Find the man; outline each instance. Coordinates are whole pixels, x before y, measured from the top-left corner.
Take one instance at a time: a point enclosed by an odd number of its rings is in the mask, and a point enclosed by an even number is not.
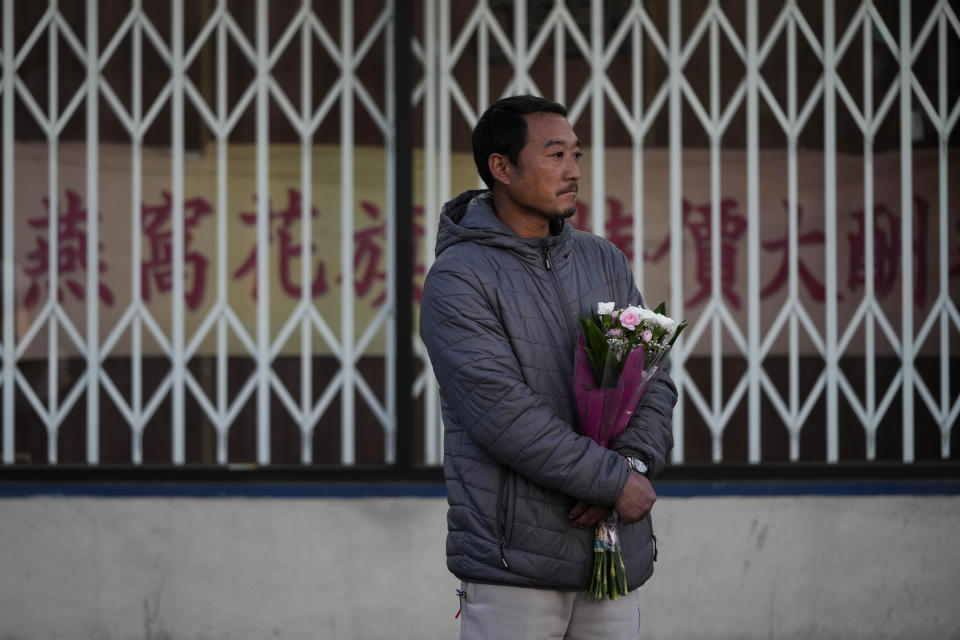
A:
[[[618,307],[642,304],[626,257],[608,241],[574,229],[564,221],[575,213],[581,148],[562,106],[532,95],[498,100],[482,116],[472,135],[476,167],[489,190],[466,192],[445,205],[441,215],[434,264],[424,282],[420,330],[440,386],[445,432],[444,467],[449,501],[447,566],[461,581],[461,639],[636,638],[639,586],[651,576],[657,551],[648,514],[656,497],[648,479],[661,470],[672,444],[671,418],[677,390],[666,374],[651,383],[623,433],[606,449],[578,432],[573,383],[574,354],[579,333],[578,314],[587,315],[599,302],[615,301]],[[593,527],[614,508],[619,516],[622,551],[630,594],[615,601],[589,599],[586,590],[593,561]]]

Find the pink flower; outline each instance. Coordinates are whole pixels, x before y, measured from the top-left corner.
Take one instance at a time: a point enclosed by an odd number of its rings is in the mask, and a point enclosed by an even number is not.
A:
[[[609,330],[606,335],[608,337],[622,337],[622,330],[614,328]]]
[[[643,342],[648,342],[652,339],[653,335],[652,331],[648,329],[642,332],[641,335]]]
[[[638,314],[629,309],[622,311],[619,317],[619,321],[624,328],[631,331],[635,329],[640,322],[640,318]]]

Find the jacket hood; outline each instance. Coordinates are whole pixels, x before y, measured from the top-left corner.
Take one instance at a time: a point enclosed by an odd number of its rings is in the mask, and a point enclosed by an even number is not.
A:
[[[463,242],[475,242],[481,244],[516,250],[525,253],[531,250],[538,250],[542,239],[527,239],[518,237],[495,213],[492,193],[486,189],[466,191],[448,202],[443,206],[440,217],[435,252],[438,257],[447,249],[456,244]],[[571,228],[561,219],[555,219],[550,222],[551,238],[566,236],[571,233]]]

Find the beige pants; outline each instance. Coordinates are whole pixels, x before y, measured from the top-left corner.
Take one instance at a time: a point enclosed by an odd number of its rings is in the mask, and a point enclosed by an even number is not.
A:
[[[563,591],[463,582],[461,589],[467,594],[461,599],[462,607],[460,640],[636,640],[639,636],[639,588],[614,601],[606,600],[598,601],[589,599],[586,591]]]

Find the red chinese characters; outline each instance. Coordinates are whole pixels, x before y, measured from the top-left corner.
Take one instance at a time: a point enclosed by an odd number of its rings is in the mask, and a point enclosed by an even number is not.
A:
[[[362,200],[360,207],[370,219],[376,222],[372,225],[354,232],[354,258],[353,262],[355,278],[355,292],[358,298],[364,298],[371,294],[372,289],[377,286],[378,291],[370,303],[373,307],[378,308],[386,301],[387,294],[383,284],[386,280],[383,245],[386,233],[386,223],[381,221],[381,212],[375,204]]]
[[[66,189],[66,209],[57,215],[57,300],[63,302],[65,290],[78,301],[85,301],[86,295],[87,251],[88,243],[86,229],[87,210],[79,194],[73,190]],[[27,253],[24,271],[30,281],[23,303],[25,308],[30,309],[36,305],[44,293],[49,291],[50,283],[49,240],[43,235],[37,235],[35,249]],[[43,234],[49,227],[50,204],[48,199],[44,197],[43,202],[48,211],[48,216],[29,219],[26,224]],[[98,283],[98,295],[101,302],[109,307],[114,304],[114,293],[101,279]],[[98,259],[98,274],[102,275],[107,269],[106,263]],[[98,253],[102,252],[103,244],[99,242]]]
[[[167,293],[172,290],[172,233],[170,229],[172,206],[170,192],[162,191],[162,204],[142,206],[143,231],[146,241],[144,248],[146,255],[141,264],[141,282],[143,299],[148,302],[151,298],[151,282],[159,292]],[[189,310],[196,310],[202,302],[206,289],[206,278],[209,265],[207,257],[191,248],[193,237],[191,230],[197,227],[203,217],[212,214],[213,209],[209,202],[202,198],[193,198],[184,202],[184,250],[185,276],[190,286],[185,286],[185,300]]]
[[[623,202],[613,197],[606,197],[606,204],[609,214],[604,223],[606,237],[632,261],[634,253],[633,244],[632,215],[626,211]],[[591,209],[585,204],[577,200],[575,214],[571,220],[571,224],[577,229],[589,231],[591,222]]]
[[[683,203],[683,226],[689,233],[693,242],[695,259],[693,273],[699,288],[693,295],[684,301],[684,306],[694,306],[700,304],[710,296],[713,282],[711,235],[712,235],[711,204],[694,205],[684,198]],[[746,219],[737,212],[739,205],[735,199],[727,198],[720,201],[720,269],[721,291],[733,308],[739,310],[741,306],[740,296],[736,289],[736,267],[738,252],[738,242],[747,227]],[[670,237],[669,233],[652,254],[643,256],[651,262],[657,262],[666,254],[670,244]]]
[[[359,206],[373,224],[354,233],[354,248],[355,292],[358,298],[369,299],[369,304],[375,308],[381,307],[387,299],[385,261],[386,222],[381,220],[381,213],[376,204],[362,200]],[[427,271],[419,250],[426,234],[421,221],[424,211],[423,205],[413,207],[414,222],[412,230],[415,261],[414,275],[419,277],[413,286],[414,300],[419,304],[422,298],[422,287],[419,283]]]
[[[765,298],[771,296],[779,290],[787,283],[788,277],[789,262],[791,258],[789,237],[785,236],[780,239],[762,242],[761,247],[768,252],[779,252],[781,256],[781,261],[777,272],[760,291],[760,297]],[[798,277],[813,300],[820,302],[825,301],[825,286],[808,267],[802,257],[798,254],[797,259]],[[820,229],[810,231],[799,231],[797,239],[798,250],[806,246],[823,246],[825,239],[825,234]],[[798,228],[802,226],[803,216],[803,207],[798,206],[797,217],[797,224]],[[783,201],[784,208],[788,208],[788,202]]]
[[[901,240],[901,216],[896,215],[884,204],[874,206],[873,227],[873,282],[875,294],[879,299],[884,299],[891,293],[900,278],[900,267],[902,259]],[[926,305],[928,280],[927,273],[927,216],[929,209],[928,201],[920,197],[915,197],[914,234],[912,248],[915,264],[914,303],[921,308]],[[864,211],[859,209],[850,215],[858,224],[857,230],[848,234],[849,248],[849,264],[848,287],[853,292],[865,284],[865,243],[866,235]]]
[[[279,242],[278,263],[279,277],[282,290],[288,297],[299,298],[302,292],[301,285],[295,282],[293,276],[294,264],[302,258],[302,245],[295,241],[290,229],[293,224],[299,221],[303,205],[301,192],[291,188],[288,192],[288,202],[285,209],[278,211],[270,210],[269,215],[271,229],[270,244],[277,238]],[[320,261],[317,265],[311,284],[311,298],[317,298],[328,291],[324,262]],[[233,279],[240,279],[252,273],[255,277],[258,247],[254,245],[247,258],[233,273]],[[245,226],[256,227],[256,212],[243,212],[238,215]],[[310,218],[318,218],[320,214],[316,207],[310,207]],[[253,276],[252,297],[257,298],[257,279]],[[316,245],[311,242],[309,256],[315,255],[317,250]]]
[[[683,303],[690,308],[705,303],[713,293],[714,277],[720,277],[720,293],[733,309],[741,310],[744,287],[737,270],[747,224],[736,198],[723,198],[714,212],[710,203],[696,204],[682,200],[685,272],[696,284]],[[87,209],[78,191],[67,189],[56,219],[56,249],[57,283],[50,284],[49,213],[25,221],[34,232],[33,245],[26,253],[22,272],[30,279],[22,302],[29,310],[50,296],[50,287],[55,285],[58,302],[68,297],[87,303]],[[760,299],[768,298],[787,286],[791,262],[795,264],[800,284],[813,302],[825,302],[823,251],[826,236],[823,227],[811,228],[804,207],[798,206],[797,256],[792,256],[786,232],[760,240],[761,258],[769,267],[761,276]],[[387,302],[388,219],[375,202],[359,200],[352,246],[353,290],[356,299],[378,309]],[[144,302],[171,291],[173,283],[173,204],[170,192],[162,191],[160,201],[142,204],[143,256],[138,272]],[[302,292],[300,259],[305,258],[299,224],[305,204],[299,191],[290,187],[284,208],[269,211],[270,243],[277,261],[270,274],[280,285],[272,297],[301,298]],[[187,308],[194,312],[203,306],[211,264],[208,254],[212,247],[197,246],[197,231],[213,215],[213,207],[204,197],[192,197],[183,201],[184,295]],[[872,215],[873,287],[876,298],[887,299],[902,281],[901,216],[882,203],[876,205]],[[845,292],[855,293],[865,287],[867,219],[863,210],[855,210],[841,226],[840,275]],[[929,203],[922,197],[915,198],[912,246],[915,304],[924,308],[930,292]],[[618,198],[606,197],[603,226],[607,238],[633,261],[633,215]],[[320,248],[312,242],[306,255],[311,259],[310,297],[315,299],[330,293],[329,278],[342,287],[342,274],[329,274]],[[423,227],[424,206],[413,209],[414,298],[419,304],[426,270],[422,250],[428,230]],[[99,244],[97,299],[106,306],[115,305],[115,294],[104,274],[108,273],[104,243]],[[252,298],[257,299],[256,272],[258,249],[255,243],[241,264],[231,272],[235,280],[250,278]],[[960,247],[955,242],[960,233],[960,216],[953,216],[948,271],[951,279],[960,277]],[[644,261],[657,264],[671,250],[669,230],[650,253],[644,252]],[[569,221],[577,228],[590,228],[591,207],[578,201],[576,215]],[[252,211],[236,214],[242,226],[256,227],[258,215]],[[716,243],[720,251],[720,271],[714,274],[712,252]],[[327,247],[340,247],[340,236],[321,239]],[[712,238],[714,215],[719,218],[719,243]],[[313,220],[321,217],[318,209],[311,205],[309,215]],[[108,243],[119,241],[107,236],[101,230],[101,237]]]

